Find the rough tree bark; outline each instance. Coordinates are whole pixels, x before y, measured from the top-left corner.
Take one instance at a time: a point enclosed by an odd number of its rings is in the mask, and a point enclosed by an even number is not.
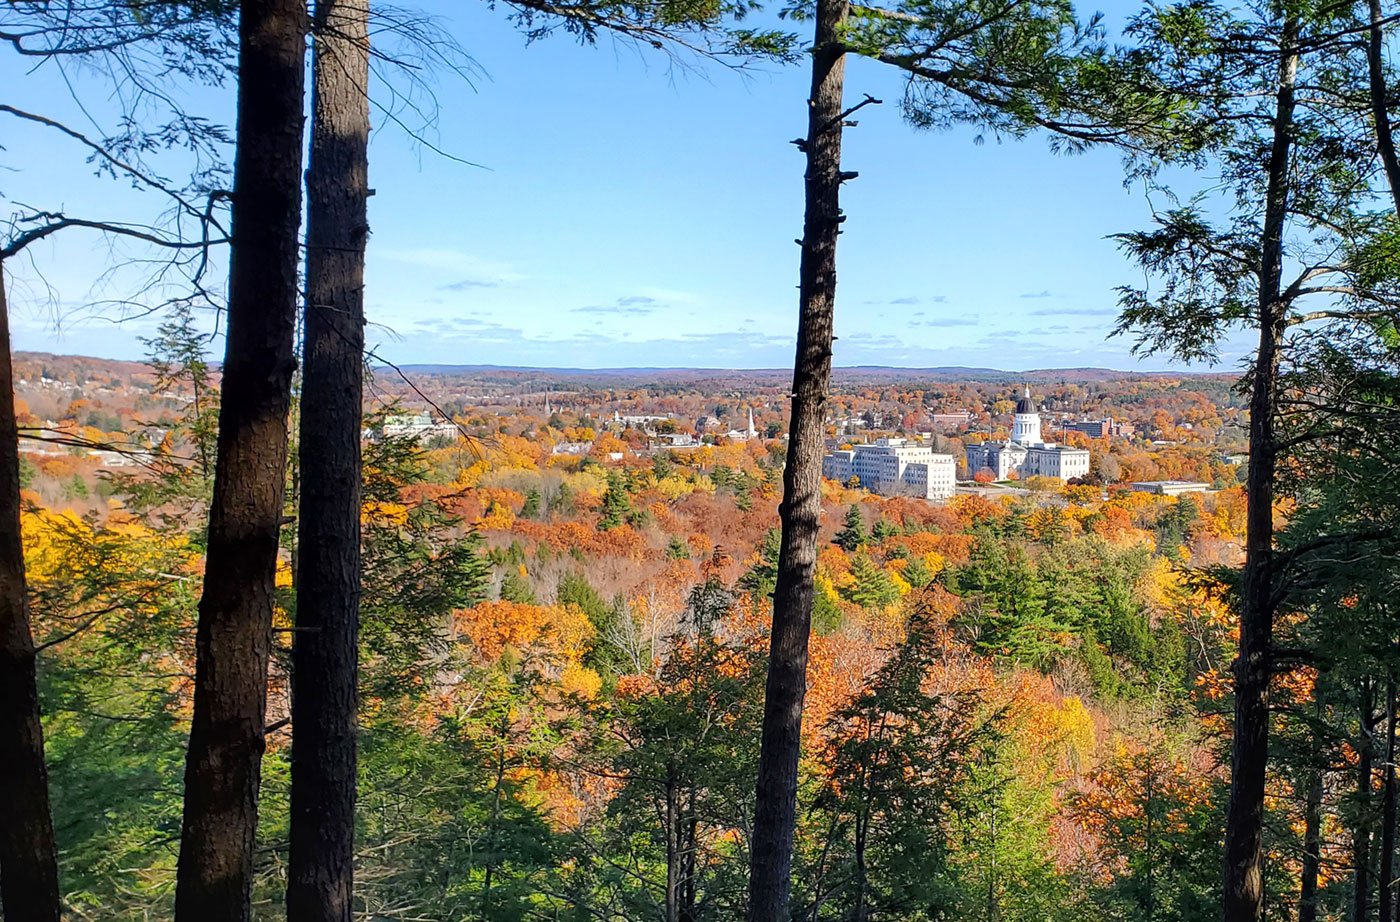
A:
[[[1315,729],[1313,735],[1314,745],[1313,762],[1310,766],[1304,805],[1304,831],[1298,918],[1298,922],[1316,922],[1318,910],[1318,894],[1321,863],[1321,828],[1323,799],[1325,788],[1324,745],[1319,734]],[[1315,716],[1320,719],[1323,714],[1323,692],[1320,683],[1315,683],[1313,692]]]
[[[184,811],[174,910],[178,922],[244,922],[248,919],[261,763],[265,745],[266,688],[276,563],[283,510],[296,306],[300,211],[306,10],[303,0],[243,0],[239,28],[239,74],[226,351],[204,585],[197,626],[194,707],[185,773]]]
[[[349,922],[352,913],[354,818],[356,804],[358,640],[361,583],[360,522],[365,250],[368,232],[369,46],[369,0],[319,0],[315,6],[312,121],[307,184],[307,249],[300,448],[301,488],[299,517],[296,630],[293,646],[291,804],[287,905],[289,922]]]
[[[1260,254],[1258,302],[1259,345],[1251,377],[1246,553],[1242,585],[1239,650],[1234,666],[1235,707],[1230,798],[1226,825],[1223,905],[1225,922],[1260,922],[1263,916],[1263,838],[1265,779],[1268,753],[1271,650],[1274,623],[1273,504],[1277,460],[1276,419],[1280,347],[1285,328],[1287,306],[1282,296],[1283,231],[1288,208],[1288,180],[1294,117],[1298,23],[1291,19],[1283,23],[1276,104]]]
[[[1378,922],[1393,922],[1393,909],[1396,807],[1396,774],[1394,765],[1396,753],[1396,687],[1393,679],[1387,682],[1385,717],[1386,734],[1385,755],[1382,778],[1382,816],[1381,820],[1378,913]]]
[[[1356,811],[1352,834],[1353,893],[1352,922],[1367,922],[1371,901],[1371,850],[1374,816],[1371,806],[1374,766],[1372,735],[1374,726],[1371,696],[1369,688],[1363,694],[1357,743],[1358,763],[1356,769]]]
[[[796,806],[797,778],[820,517],[820,483],[832,353],[837,241],[842,219],[839,203],[845,51],[838,33],[850,10],[847,0],[817,0],[808,133],[802,148],[806,156],[805,212],[800,271],[800,307],[788,448],[780,513],[782,532],[774,603],[753,831],[748,917],[751,922],[787,922]]]
[[[1367,15],[1369,24],[1367,50],[1369,87],[1369,95],[1378,150],[1396,213],[1400,218],[1400,161],[1397,157],[1388,111],[1388,90],[1385,80],[1383,55],[1384,29],[1383,16],[1380,0],[1367,0]]]
[[[7,922],[58,922],[60,910],[56,855],[36,679],[36,655],[31,630],[20,524],[18,437],[3,261],[0,260],[0,373],[0,753],[0,862],[0,910]]]

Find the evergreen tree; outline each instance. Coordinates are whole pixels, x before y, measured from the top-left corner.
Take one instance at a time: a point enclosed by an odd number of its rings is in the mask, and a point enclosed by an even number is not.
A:
[[[932,625],[926,611],[916,606],[905,641],[862,691],[832,717],[826,730],[829,741],[821,759],[822,776],[811,808],[817,823],[812,832],[823,838],[811,867],[803,869],[804,919],[941,918],[952,913],[959,889],[948,861],[947,819],[960,801],[981,748],[993,740],[995,720],[987,715],[975,689],[939,687],[931,677],[950,640]]]
[[[300,0],[250,0],[239,6],[238,131],[232,198],[232,243],[218,443],[196,643],[197,656],[175,902],[176,922],[247,922],[252,881],[261,763],[265,745],[267,668],[270,654],[276,563],[283,518],[297,297],[302,172],[306,7]]]
[[[631,504],[622,478],[615,472],[610,472],[607,479],[608,487],[604,497],[602,510],[598,524],[599,531],[606,531],[620,527],[631,510]]]
[[[914,588],[921,588],[930,584],[935,577],[932,572],[922,559],[912,558],[902,573],[904,579]]]
[[[520,514],[521,518],[533,519],[539,516],[541,509],[541,496],[540,492],[537,488],[531,487],[527,492],[525,498]]]
[[[350,922],[354,888],[361,571],[361,444],[364,362],[364,267],[368,232],[368,177],[370,45],[369,0],[317,0],[313,13],[312,112],[307,174],[306,288],[300,414],[298,534],[297,631],[292,644],[292,744],[287,900],[288,922]]]
[[[738,588],[751,594],[757,599],[765,599],[770,598],[776,583],[777,561],[780,550],[780,534],[778,529],[771,528],[765,531],[759,547],[759,558],[751,569],[738,579]]]
[[[656,680],[653,693],[623,696],[609,708],[590,715],[588,761],[620,785],[608,808],[607,842],[589,846],[580,860],[596,865],[607,884],[594,894],[615,893],[619,903],[611,914],[594,909],[594,914],[641,917],[651,912],[668,921],[732,918],[743,910],[739,898],[743,868],[740,831],[747,825],[746,802],[754,782],[763,673],[762,659],[750,645],[725,639],[716,630],[733,597],[716,582],[695,587],[688,609],[686,632],[673,638],[672,651]],[[614,857],[598,858],[600,844],[605,854],[622,856],[632,872],[618,876],[608,872],[619,864]],[[589,895],[581,900],[585,906],[598,897]]]
[[[499,589],[499,598],[503,600],[525,604],[537,605],[537,600],[529,584],[514,571],[507,571],[502,578]]]
[[[844,526],[835,536],[833,540],[837,545],[848,551],[854,552],[866,544],[868,540],[864,524],[863,516],[859,504],[853,504],[848,509],[845,519]]]
[[[1118,236],[1123,248],[1148,272],[1150,287],[1122,289],[1119,331],[1135,333],[1142,352],[1166,351],[1187,360],[1213,360],[1228,330],[1245,327],[1258,339],[1245,385],[1250,399],[1245,558],[1239,582],[1240,633],[1235,672],[1230,804],[1226,827],[1224,911],[1227,922],[1259,922],[1264,912],[1265,811],[1274,635],[1280,579],[1273,526],[1280,477],[1296,444],[1280,435],[1290,415],[1310,412],[1286,398],[1281,383],[1302,323],[1313,321],[1342,330],[1392,309],[1390,269],[1376,274],[1372,259],[1304,256],[1321,253],[1364,254],[1373,246],[1370,184],[1376,153],[1368,116],[1365,64],[1339,36],[1357,27],[1354,9],[1308,3],[1253,9],[1187,4],[1146,10],[1132,25],[1142,61],[1157,84],[1196,102],[1168,135],[1167,158],[1193,157],[1203,147],[1220,166],[1230,208],[1227,227],[1216,227],[1196,201],[1164,212],[1153,230]],[[1321,83],[1336,89],[1320,97],[1310,90]]]
[[[848,600],[864,608],[876,608],[891,604],[899,600],[899,593],[889,575],[866,554],[858,554],[852,561],[851,573],[853,583],[846,593]]]

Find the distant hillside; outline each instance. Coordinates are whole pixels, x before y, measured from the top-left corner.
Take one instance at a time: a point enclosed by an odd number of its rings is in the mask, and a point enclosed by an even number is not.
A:
[[[564,386],[571,385],[615,387],[620,384],[701,384],[717,388],[785,386],[793,374],[789,368],[733,369],[645,366],[589,369],[581,368],[419,363],[398,366],[403,373],[416,377],[451,378],[502,385]],[[959,381],[1055,383],[1084,383],[1167,377],[1222,378],[1219,372],[1145,372],[1092,367],[1037,369],[1018,371],[962,366],[908,367],[865,365],[834,368],[833,379],[836,384],[856,386],[918,381]],[[69,383],[81,383],[91,377],[145,379],[150,368],[141,362],[36,352],[16,352],[14,357],[17,377],[45,377]],[[392,377],[395,373],[385,365],[377,369],[381,376]]]
[[[69,384],[81,384],[94,379],[132,379],[138,381],[149,381],[152,377],[150,366],[144,362],[108,359],[95,357],[19,351],[13,354],[14,372],[16,379],[36,381],[42,378]]]
[[[562,384],[588,384],[628,382],[683,383],[776,385],[791,380],[791,369],[741,369],[638,367],[588,369],[581,368],[478,365],[412,364],[399,366],[406,375],[456,377],[478,381],[515,384],[556,382]],[[963,366],[906,367],[868,365],[833,368],[833,381],[842,384],[876,384],[928,380],[961,381],[1093,382],[1156,377],[1219,377],[1219,373],[1125,371],[1095,367],[1015,371]]]

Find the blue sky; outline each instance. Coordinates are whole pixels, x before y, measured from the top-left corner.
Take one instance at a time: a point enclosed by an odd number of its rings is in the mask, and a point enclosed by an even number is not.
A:
[[[562,35],[528,46],[499,12],[478,4],[441,5],[445,21],[482,69],[471,82],[441,77],[435,144],[481,168],[441,158],[390,125],[376,130],[371,153],[372,208],[367,297],[371,344],[391,361],[589,367],[638,366],[786,367],[792,362],[803,160],[790,140],[805,132],[806,65],[739,74],[712,66],[688,70],[604,38],[597,47],[581,47]],[[1164,368],[1162,358],[1138,364],[1123,339],[1105,340],[1115,314],[1115,286],[1142,281],[1105,235],[1146,226],[1151,210],[1140,190],[1124,189],[1118,157],[1111,150],[1057,157],[1041,136],[1021,142],[978,141],[973,130],[932,133],[913,131],[900,118],[901,81],[890,69],[855,60],[848,69],[848,97],[870,93],[886,103],[862,110],[846,136],[844,166],[861,174],[843,193],[847,221],[839,252],[836,364]],[[102,275],[115,255],[107,242],[75,235],[40,246],[11,269],[15,348],[137,358],[154,322],[112,305],[132,275]],[[7,124],[0,160],[0,196],[29,204],[118,217],[159,207],[117,182],[87,178],[82,152],[40,129]],[[24,72],[0,56],[0,82],[17,104],[102,126],[108,107],[100,83],[73,76],[87,112],[76,111],[63,81],[53,70]],[[214,120],[231,118],[230,91],[186,91],[186,103]],[[1226,349],[1227,364],[1241,351],[1242,341]]]

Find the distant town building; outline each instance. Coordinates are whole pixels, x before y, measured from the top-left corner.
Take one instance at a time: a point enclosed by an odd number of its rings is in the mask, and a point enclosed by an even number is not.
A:
[[[974,420],[975,416],[969,409],[955,412],[929,414],[930,425],[936,429],[948,429],[968,424]]]
[[[611,422],[616,426],[622,428],[631,428],[650,432],[659,422],[669,421],[672,417],[661,415],[631,415],[625,416],[615,411]]]
[[[863,488],[887,495],[914,495],[929,499],[945,499],[953,496],[956,488],[956,465],[953,455],[934,453],[931,447],[911,443],[904,438],[881,438],[873,444],[859,444],[848,450],[838,450],[825,455],[822,476],[845,484],[854,476]]]
[[[1116,420],[1110,416],[1100,419],[1086,419],[1074,421],[1066,421],[1063,425],[1063,430],[1081,432],[1092,438],[1117,437],[1130,437],[1136,430],[1132,424],[1122,420]]]
[[[986,442],[966,447],[968,472],[973,475],[984,468],[989,469],[998,480],[1005,479],[1014,473],[1020,477],[1038,476],[1055,477],[1065,481],[1087,475],[1090,468],[1090,451],[1042,441],[1040,416],[1027,387],[1016,408],[1011,437],[1008,441]]]
[[[393,415],[385,417],[382,426],[382,436],[393,438],[414,438],[421,442],[426,442],[438,437],[456,438],[461,433],[455,424],[448,420],[435,421],[431,415],[425,413],[414,415]],[[368,429],[363,432],[364,438],[372,438],[374,433]]]
[[[735,441],[746,441],[758,438],[759,434],[755,427],[752,409],[749,409],[747,416],[747,428],[743,430],[733,429],[726,434],[729,439]]]
[[[1174,496],[1194,492],[1206,492],[1211,488],[1209,483],[1172,480],[1158,481],[1132,482],[1128,485],[1133,491],[1168,496]]]

